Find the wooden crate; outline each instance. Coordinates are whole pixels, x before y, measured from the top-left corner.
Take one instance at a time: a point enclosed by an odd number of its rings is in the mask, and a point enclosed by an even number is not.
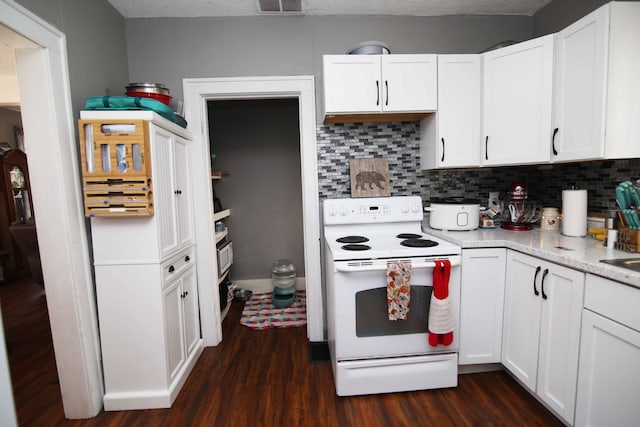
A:
[[[79,132],[85,211],[85,216],[130,216],[153,215],[152,175],[148,123],[143,120],[79,120]]]
[[[629,252],[640,252],[640,230],[629,229],[627,228],[623,228],[618,230],[617,240],[614,246],[617,249]]]

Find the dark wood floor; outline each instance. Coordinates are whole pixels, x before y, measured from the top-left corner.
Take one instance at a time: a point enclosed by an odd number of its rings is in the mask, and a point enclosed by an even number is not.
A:
[[[224,341],[219,346],[205,349],[172,408],[140,411],[101,412],[97,417],[86,420],[65,420],[58,385],[44,294],[36,284],[26,281],[0,286],[0,292],[19,426],[319,426],[549,426],[562,424],[504,372],[461,375],[458,388],[391,394],[350,397],[336,397],[331,367],[328,362],[310,362],[305,327],[254,331],[239,324],[242,306],[235,302],[223,325]]]

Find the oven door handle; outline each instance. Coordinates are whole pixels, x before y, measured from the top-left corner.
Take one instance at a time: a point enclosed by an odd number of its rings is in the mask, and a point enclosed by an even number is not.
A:
[[[341,272],[353,272],[376,271],[386,271],[388,266],[384,265],[374,266],[368,265],[348,266],[350,265],[336,265],[336,271]],[[435,268],[435,262],[420,262],[416,263],[411,263],[412,269],[421,268]],[[451,267],[455,267],[460,265],[460,260],[451,260]]]

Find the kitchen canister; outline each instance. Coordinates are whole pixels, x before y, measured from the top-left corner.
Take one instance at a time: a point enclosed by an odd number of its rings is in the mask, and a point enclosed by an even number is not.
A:
[[[562,191],[562,234],[567,236],[578,237],[586,236],[587,232],[587,189],[570,189]]]
[[[543,207],[540,226],[541,230],[553,230],[551,231],[559,230],[560,226],[560,216],[558,208],[552,207]]]

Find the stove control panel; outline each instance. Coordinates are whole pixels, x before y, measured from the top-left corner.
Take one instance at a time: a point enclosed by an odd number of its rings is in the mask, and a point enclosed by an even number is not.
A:
[[[397,222],[418,221],[422,221],[423,215],[421,198],[417,196],[396,196],[392,197],[370,198],[356,198],[326,199],[323,204],[324,224],[344,224]]]

